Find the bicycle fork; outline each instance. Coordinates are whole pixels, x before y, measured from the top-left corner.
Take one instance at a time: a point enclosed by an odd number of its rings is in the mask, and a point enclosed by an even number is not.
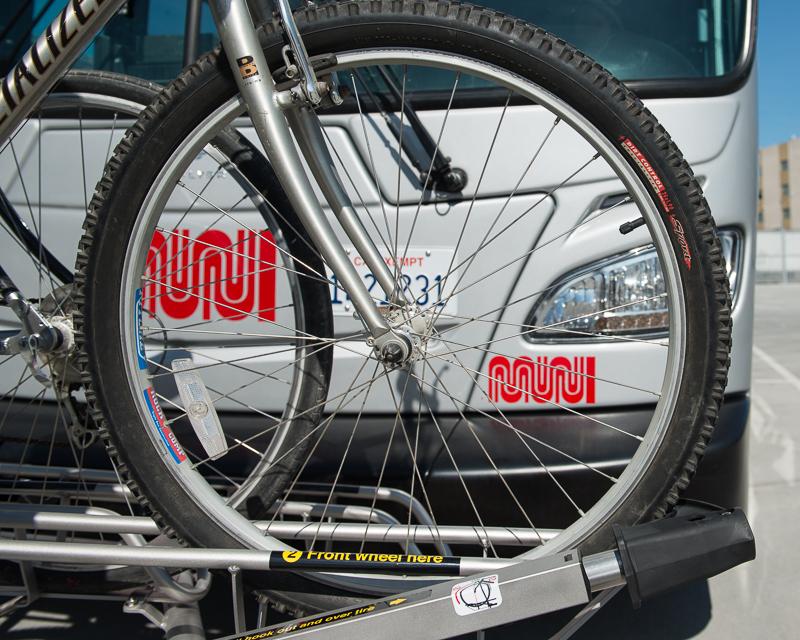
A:
[[[342,184],[326,144],[320,123],[313,109],[325,100],[340,101],[332,83],[318,81],[295,23],[287,0],[276,0],[294,63],[287,66],[293,76],[301,76],[297,85],[285,91],[277,89],[259,42],[246,0],[210,0],[210,5],[226,55],[256,131],[270,163],[292,204],[322,256],[346,291],[367,329],[376,352],[383,360],[395,364],[405,361],[411,353],[411,341],[404,332],[395,330],[379,310],[341,244],[315,195],[292,138],[293,133],[314,177],[347,236],[371,270],[390,303],[396,307],[407,306],[402,289],[361,222]]]

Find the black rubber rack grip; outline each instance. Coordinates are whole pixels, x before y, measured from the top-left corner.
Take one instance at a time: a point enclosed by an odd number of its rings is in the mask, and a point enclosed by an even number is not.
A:
[[[642,601],[690,582],[711,577],[755,558],[756,553],[754,537],[744,512],[738,508],[693,515],[669,517],[649,523],[628,527],[614,526],[619,555],[629,592],[634,608],[638,608]]]

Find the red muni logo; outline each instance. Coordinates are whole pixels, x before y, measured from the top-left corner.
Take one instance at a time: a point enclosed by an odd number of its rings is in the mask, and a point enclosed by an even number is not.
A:
[[[221,317],[230,320],[241,320],[247,317],[255,317],[263,321],[275,321],[275,268],[276,250],[270,231],[255,232],[241,229],[232,234],[218,229],[207,229],[192,239],[189,229],[177,229],[169,232],[155,231],[149,250],[145,275],[146,281],[143,298],[143,308],[153,314],[158,314],[174,319],[184,319],[198,316],[204,320]]]
[[[537,356],[535,360],[527,355],[512,359],[499,355],[490,359],[488,367],[488,395],[493,402],[553,404],[595,403],[595,356],[563,357]]]

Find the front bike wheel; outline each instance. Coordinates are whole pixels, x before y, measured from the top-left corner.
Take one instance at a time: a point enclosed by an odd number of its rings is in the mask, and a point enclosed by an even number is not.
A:
[[[194,309],[226,301],[206,293],[219,276],[199,267],[190,286],[178,286],[174,267],[154,278],[150,257],[159,234],[177,234],[173,203],[187,200],[204,206],[195,213],[204,226],[219,215],[244,234],[254,229],[218,195],[186,186],[196,164],[211,157],[213,174],[227,159],[214,157],[207,149],[217,132],[231,125],[247,126],[236,86],[220,53],[212,53],[184,73],[145,114],[117,152],[92,208],[79,258],[83,337],[97,410],[104,416],[132,478],[178,534],[202,545],[284,549],[304,543],[309,549],[445,551],[459,555],[533,556],[576,546],[585,552],[611,544],[611,525],[663,516],[691,477],[711,434],[726,383],[730,347],[730,305],[724,263],[715,228],[698,183],[675,145],[651,113],[605,69],[557,38],[530,24],[481,8],[446,2],[335,2],[305,9],[296,16],[310,55],[334,54],[323,74],[337,73],[345,104],[320,113],[344,183],[376,242],[396,269],[399,286],[414,300],[415,309],[388,315],[415,342],[412,357],[397,369],[377,359],[335,278],[322,308],[336,317],[333,335],[316,335],[277,318],[249,318],[251,329],[225,332],[215,346],[202,334],[236,318],[190,316],[183,324],[153,296],[179,295]],[[226,436],[245,413],[252,421],[252,434],[231,442],[213,463],[220,466],[266,434],[267,441],[249,451],[255,463],[281,460],[301,442],[312,441],[278,485],[271,481],[252,486],[252,495],[264,495],[269,520],[259,528],[226,507],[199,472],[210,463],[210,455],[174,449],[193,440],[189,410],[174,394],[159,398],[175,410],[164,420],[148,393],[156,372],[139,364],[139,346],[152,365],[179,348],[196,355],[193,366],[204,377],[213,369],[233,372],[226,386],[215,386],[209,404],[217,406]],[[292,420],[263,421],[263,413],[274,415],[285,395],[273,393],[274,372],[297,366],[306,356],[294,350],[312,341],[316,349],[334,350],[335,363],[324,415],[274,459],[268,433]],[[322,576],[319,581],[356,593],[399,592],[398,576]],[[420,171],[402,137],[418,135],[405,119],[409,102],[419,111],[436,147]],[[436,152],[443,149],[464,171],[467,181],[449,192],[431,180]],[[271,69],[281,67],[283,46],[277,25],[264,25],[262,41]],[[320,262],[308,270],[288,246],[283,267],[317,283],[328,276]],[[262,364],[256,380],[234,375],[238,357]],[[150,323],[138,320],[143,281],[162,288],[144,294]],[[636,420],[613,410],[621,404],[638,406]],[[186,245],[205,247],[187,222]],[[326,526],[330,520],[365,519],[348,527]],[[164,440],[164,424],[175,424],[175,440]],[[261,260],[262,268],[279,268],[274,259]],[[275,211],[276,225],[289,209]]]

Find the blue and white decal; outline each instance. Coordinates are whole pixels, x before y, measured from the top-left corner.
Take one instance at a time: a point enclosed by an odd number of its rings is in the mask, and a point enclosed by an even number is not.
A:
[[[160,437],[174,461],[178,464],[186,460],[186,456],[175,435],[167,424],[162,410],[156,399],[155,393],[152,387],[148,387],[143,393],[152,420]]]
[[[145,355],[142,335],[141,331],[142,321],[142,289],[140,288],[135,291],[135,324],[136,348],[138,365],[140,370],[143,370],[147,368],[147,363]]]

